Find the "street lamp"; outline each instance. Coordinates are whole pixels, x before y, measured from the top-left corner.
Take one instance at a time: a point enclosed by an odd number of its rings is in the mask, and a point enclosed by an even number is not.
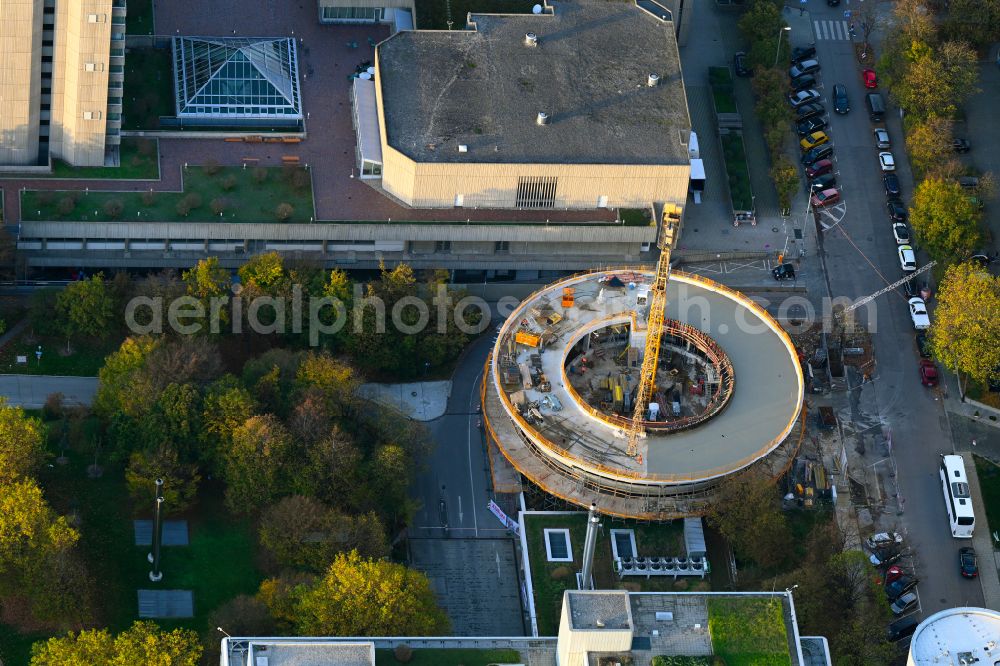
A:
[[[783,33],[791,30],[790,26],[784,26],[779,32],[779,37],[776,49],[776,53],[773,67],[776,67],[778,59],[780,52],[780,46]]]

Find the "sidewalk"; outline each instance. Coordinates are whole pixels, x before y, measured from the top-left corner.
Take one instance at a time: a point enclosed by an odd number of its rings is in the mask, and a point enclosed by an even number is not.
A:
[[[390,406],[417,421],[430,421],[443,415],[447,409],[448,398],[451,392],[451,381],[434,381],[399,384],[388,384],[368,383],[360,386],[358,393],[361,397]]]

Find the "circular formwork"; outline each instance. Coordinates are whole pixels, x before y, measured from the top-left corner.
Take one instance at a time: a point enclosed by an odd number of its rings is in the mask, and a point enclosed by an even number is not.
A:
[[[482,390],[486,431],[501,452],[520,473],[547,492],[583,506],[597,501],[603,512],[630,517],[666,518],[702,512],[714,486],[726,476],[753,466],[763,466],[775,476],[790,462],[799,443],[804,383],[797,353],[788,335],[762,308],[744,295],[705,278],[674,271],[668,284],[665,336],[682,331],[716,354],[730,376],[720,377],[717,407],[676,427],[649,428],[634,459],[625,452],[628,418],[601,411],[582,401],[565,374],[566,356],[585,335],[612,325],[636,326],[637,298],[654,277],[651,270],[644,268],[606,270],[574,275],[544,287],[524,300],[504,323],[484,375]],[[551,386],[551,393],[511,385],[509,369],[527,363],[532,353]],[[513,341],[529,320],[533,326],[553,312],[555,325],[534,328],[545,340],[538,350]],[[563,289],[573,288],[573,305],[562,307]],[[624,288],[608,288],[612,276],[625,284]],[[644,314],[638,315],[638,329],[642,329]],[[518,405],[533,404],[533,410]]]

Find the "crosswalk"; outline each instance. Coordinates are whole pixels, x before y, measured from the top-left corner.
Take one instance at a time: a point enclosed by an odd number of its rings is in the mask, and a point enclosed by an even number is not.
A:
[[[833,41],[838,40],[843,41],[850,40],[849,27],[848,21],[842,20],[814,20],[814,30],[817,42],[819,40]]]

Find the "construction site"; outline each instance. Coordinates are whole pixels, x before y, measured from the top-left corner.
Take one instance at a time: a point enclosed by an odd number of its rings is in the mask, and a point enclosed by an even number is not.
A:
[[[522,301],[502,326],[483,378],[484,425],[491,444],[523,477],[550,495],[583,507],[595,502],[606,515],[662,521],[704,513],[719,482],[729,475],[757,466],[776,479],[791,467],[805,432],[803,405],[805,380],[796,347],[781,326],[751,298],[701,276],[672,271],[662,265],[652,268],[605,270],[575,275],[546,286]]]

